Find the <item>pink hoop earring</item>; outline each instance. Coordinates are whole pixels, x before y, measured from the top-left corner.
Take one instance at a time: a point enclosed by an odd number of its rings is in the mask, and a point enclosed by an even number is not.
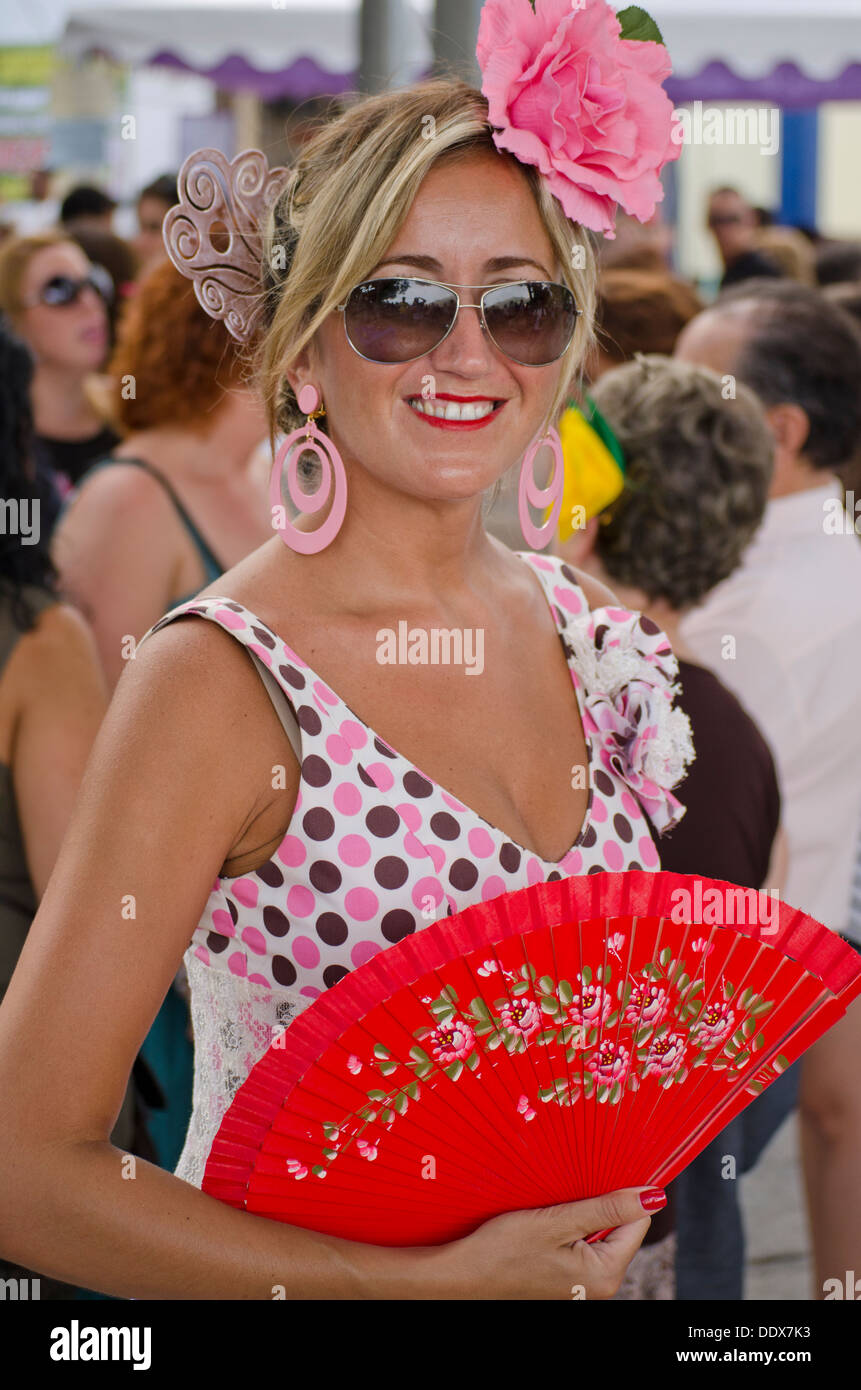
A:
[[[283,442],[276,455],[270,477],[270,503],[273,527],[288,547],[301,554],[318,554],[333,541],[343,522],[346,510],[347,488],[344,464],[334,443],[316,427],[314,420],[325,412],[320,406],[320,394],[313,385],[305,385],[298,393],[299,408],[308,418],[306,424],[289,435]],[[302,515],[313,515],[324,507],[332,494],[332,508],[323,525],[314,531],[302,532],[287,517],[281,494],[282,472],[287,460],[287,489],[290,500]],[[321,465],[322,475],[319,487],[312,493],[305,493],[298,486],[298,461],[301,454],[309,451],[317,455]],[[278,521],[279,514],[285,515],[283,524]]]
[[[518,507],[521,529],[525,540],[533,549],[542,550],[549,544],[556,530],[562,506],[564,479],[564,462],[560,437],[552,426],[541,438],[535,440],[524,457],[520,475],[518,495]],[[543,446],[550,448],[554,456],[554,468],[552,478],[546,488],[540,488],[536,485],[533,469],[536,456]],[[529,512],[530,503],[539,510],[552,506],[550,515],[541,526],[536,526]]]

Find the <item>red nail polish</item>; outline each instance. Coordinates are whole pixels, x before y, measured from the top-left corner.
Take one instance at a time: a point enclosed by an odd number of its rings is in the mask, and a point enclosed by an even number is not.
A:
[[[666,1206],[667,1202],[666,1192],[661,1187],[655,1187],[646,1190],[640,1194],[640,1200],[643,1207],[647,1212],[652,1213],[657,1211]]]

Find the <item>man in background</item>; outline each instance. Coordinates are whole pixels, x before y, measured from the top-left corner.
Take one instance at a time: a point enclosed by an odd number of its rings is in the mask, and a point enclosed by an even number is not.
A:
[[[722,290],[743,280],[755,277],[778,277],[782,274],[779,266],[756,246],[761,224],[758,212],[737,190],[730,187],[722,187],[713,192],[708,203],[707,224],[715,239],[725,270],[719,286]]]

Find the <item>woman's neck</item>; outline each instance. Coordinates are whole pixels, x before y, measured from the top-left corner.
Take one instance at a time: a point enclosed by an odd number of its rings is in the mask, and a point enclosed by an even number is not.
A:
[[[105,424],[88,400],[85,391],[85,376],[78,371],[43,364],[36,366],[31,391],[36,432],[45,437],[68,441],[84,439],[99,432]]]

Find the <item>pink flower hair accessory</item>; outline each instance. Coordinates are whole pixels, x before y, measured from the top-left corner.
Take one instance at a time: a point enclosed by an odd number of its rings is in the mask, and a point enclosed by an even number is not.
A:
[[[477,54],[496,147],[538,168],[569,219],[613,239],[617,206],[644,223],[664,196],[659,177],[662,166],[680,155],[682,145],[674,137],[673,105],[660,84],[671,74],[671,62],[657,26],[643,10],[633,5],[617,15],[604,0],[486,0],[480,20]]]

